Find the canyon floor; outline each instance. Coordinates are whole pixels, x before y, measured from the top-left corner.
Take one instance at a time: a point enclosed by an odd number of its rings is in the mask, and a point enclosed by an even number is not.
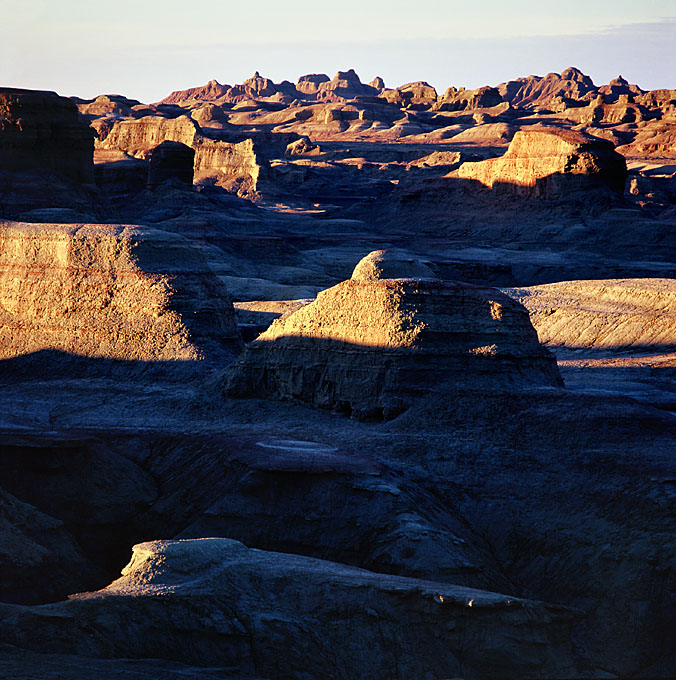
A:
[[[28,90],[0,89],[0,626],[0,676],[14,680],[157,678],[423,680],[665,678],[676,673],[676,90],[645,91],[621,78],[599,87],[576,68],[469,91],[452,87],[441,96],[424,81],[390,89],[379,78],[366,85],[352,70],[276,84],[258,74],[238,86],[207,83],[148,105],[114,94],[87,100]]]

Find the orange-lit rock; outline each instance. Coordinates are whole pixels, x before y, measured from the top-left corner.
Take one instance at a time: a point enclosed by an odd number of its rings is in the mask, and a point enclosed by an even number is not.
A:
[[[498,158],[461,165],[458,171],[459,178],[477,181],[487,187],[526,196],[534,196],[544,198],[561,198],[574,191],[605,188],[622,195],[626,178],[626,164],[624,158],[614,151],[612,143],[576,131],[547,127],[537,127],[517,132],[504,155]]]

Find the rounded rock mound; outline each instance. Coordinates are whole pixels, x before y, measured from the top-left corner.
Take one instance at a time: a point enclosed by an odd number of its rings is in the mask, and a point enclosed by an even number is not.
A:
[[[314,302],[277,320],[248,347],[226,377],[225,392],[231,396],[286,399],[350,414],[362,419],[388,419],[398,415],[423,396],[436,392],[445,397],[467,392],[505,391],[540,386],[556,387],[562,385],[555,359],[540,343],[524,307],[496,289],[436,279],[423,263],[377,250],[359,262],[352,278],[320,293]]]

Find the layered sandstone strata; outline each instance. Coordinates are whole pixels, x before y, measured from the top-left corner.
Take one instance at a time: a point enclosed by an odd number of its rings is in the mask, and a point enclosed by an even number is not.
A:
[[[561,382],[554,357],[539,344],[525,308],[494,289],[434,279],[424,264],[376,250],[358,264],[351,279],[320,293],[314,302],[277,320],[249,346],[227,380],[226,391],[231,394],[296,400],[318,407],[334,409],[361,417],[392,418],[410,406],[417,398],[433,390],[449,395],[458,390],[507,390],[529,386],[557,386]]]
[[[552,127],[533,127],[516,133],[506,153],[502,157],[476,162],[468,162],[460,166],[458,173],[460,178],[474,180],[490,188],[515,193],[522,196],[533,196],[552,199],[562,197],[572,192],[603,188],[622,195],[627,174],[626,163],[623,157],[615,151],[612,143],[580,132]]]
[[[241,188],[244,193],[256,191],[262,168],[266,163],[259,147],[273,141],[282,148],[292,139],[288,136],[279,135],[279,140],[262,139],[262,144],[257,145],[253,138],[239,138],[228,141],[205,136],[197,123],[188,116],[182,116],[173,119],[156,116],[147,116],[137,120],[122,120],[110,124],[104,118],[98,128],[99,139],[96,144],[98,150],[122,151],[137,158],[149,158],[157,147],[168,142],[178,143],[191,148],[194,154],[193,174],[195,182],[210,180],[229,189]]]
[[[577,348],[631,348],[642,349],[676,347],[676,281],[672,279],[612,279],[608,280],[574,281],[511,289],[504,291],[527,307],[541,342],[554,346]]]
[[[50,173],[68,178],[79,183],[93,183],[93,135],[91,129],[79,119],[77,107],[72,101],[53,92],[0,88],[0,170],[10,172],[31,172]]]
[[[181,236],[171,233],[131,226],[102,224],[72,225],[0,222],[0,358],[9,358],[45,350],[53,350],[83,357],[130,360],[139,362],[215,360],[220,362],[230,358],[239,346],[231,301],[223,284],[209,269],[200,252]]]

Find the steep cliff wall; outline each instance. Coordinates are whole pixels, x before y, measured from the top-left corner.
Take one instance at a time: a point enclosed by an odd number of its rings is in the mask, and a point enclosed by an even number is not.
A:
[[[478,162],[464,163],[458,170],[458,177],[477,181],[486,186],[526,196],[535,196],[545,198],[560,198],[573,191],[605,188],[622,194],[627,173],[625,159],[614,150],[612,143],[578,132],[556,128],[536,127],[516,133],[507,151],[502,157]]]
[[[45,350],[55,350],[85,357],[128,360],[145,362],[210,360],[215,362],[228,361],[239,346],[231,302],[223,285],[209,270],[200,253],[180,236],[155,230],[122,225],[67,225],[0,222],[0,358],[9,358]]]
[[[79,120],[77,107],[73,102],[52,92],[0,88],[0,170],[11,172],[45,172],[63,176],[80,183],[93,183],[93,134],[87,125]]]

